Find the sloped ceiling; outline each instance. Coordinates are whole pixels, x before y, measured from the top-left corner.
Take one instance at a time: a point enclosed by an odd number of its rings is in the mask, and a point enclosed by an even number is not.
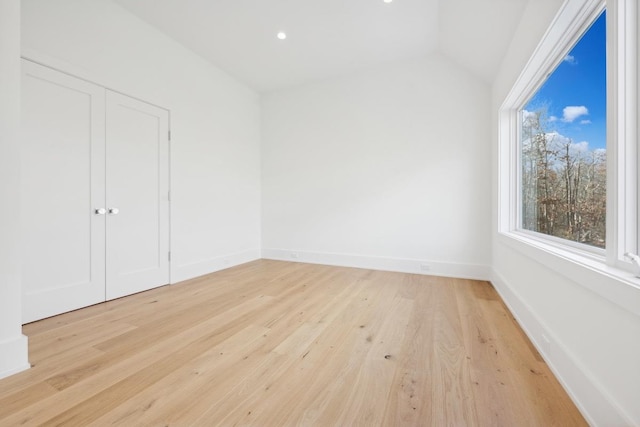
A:
[[[113,0],[123,7],[220,68],[259,92],[273,91],[347,73],[385,62],[423,56],[439,51],[486,81],[492,81],[519,21],[527,0],[393,0],[390,4],[379,0]],[[286,32],[287,40],[278,40],[276,34],[280,31]]]

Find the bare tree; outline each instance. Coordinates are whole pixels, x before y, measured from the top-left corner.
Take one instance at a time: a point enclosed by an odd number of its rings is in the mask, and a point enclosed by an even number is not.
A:
[[[521,180],[522,228],[604,248],[606,226],[606,156],[604,150],[588,151],[586,145],[577,144],[553,131],[544,108],[534,112],[526,112],[523,118],[521,154]]]

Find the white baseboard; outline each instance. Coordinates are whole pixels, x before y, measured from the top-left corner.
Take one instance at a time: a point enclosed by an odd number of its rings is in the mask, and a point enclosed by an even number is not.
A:
[[[202,261],[172,267],[171,274],[171,282],[172,284],[218,271],[252,261],[260,259],[260,249],[252,249],[243,252],[228,254]]]
[[[367,256],[358,255],[304,251],[281,249],[267,248],[262,250],[262,257],[266,259],[350,267],[418,274],[471,279],[478,280],[490,280],[491,270],[488,265],[452,263],[425,260]]]
[[[615,401],[605,390],[582,363],[574,357],[564,344],[549,330],[528,305],[498,272],[494,270],[491,282],[519,324],[546,362],[554,374],[590,425],[595,426],[630,426],[635,424],[631,418]]]
[[[28,338],[22,334],[17,337],[9,340],[0,341],[0,379],[28,369],[31,367],[28,361]]]

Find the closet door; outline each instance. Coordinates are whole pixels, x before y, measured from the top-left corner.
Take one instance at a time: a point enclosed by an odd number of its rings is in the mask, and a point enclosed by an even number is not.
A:
[[[112,299],[167,284],[169,279],[169,136],[168,111],[146,103],[108,90],[106,96],[106,158],[107,178],[106,183],[107,211],[107,274],[106,297]]]
[[[23,321],[27,322],[101,302],[105,299],[105,215],[96,209],[105,208],[105,180],[104,157],[105,146],[104,89],[100,87],[24,60],[22,66],[22,149],[21,208],[23,235]]]

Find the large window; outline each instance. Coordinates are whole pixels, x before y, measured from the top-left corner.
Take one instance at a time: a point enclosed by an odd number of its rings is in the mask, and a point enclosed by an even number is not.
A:
[[[639,252],[640,228],[638,223],[640,150],[639,143],[638,5],[637,0],[566,0],[555,19],[499,110],[499,158],[498,229],[505,242],[534,256],[539,256],[558,266],[559,271],[567,271],[568,263],[585,266],[626,280],[638,287],[640,282],[630,274],[634,267],[626,254]]]
[[[606,246],[606,111],[607,96],[606,61],[606,17],[604,11],[595,21],[534,94],[520,110],[519,157],[521,174],[519,183],[520,199],[520,227],[524,229],[601,248]]]

